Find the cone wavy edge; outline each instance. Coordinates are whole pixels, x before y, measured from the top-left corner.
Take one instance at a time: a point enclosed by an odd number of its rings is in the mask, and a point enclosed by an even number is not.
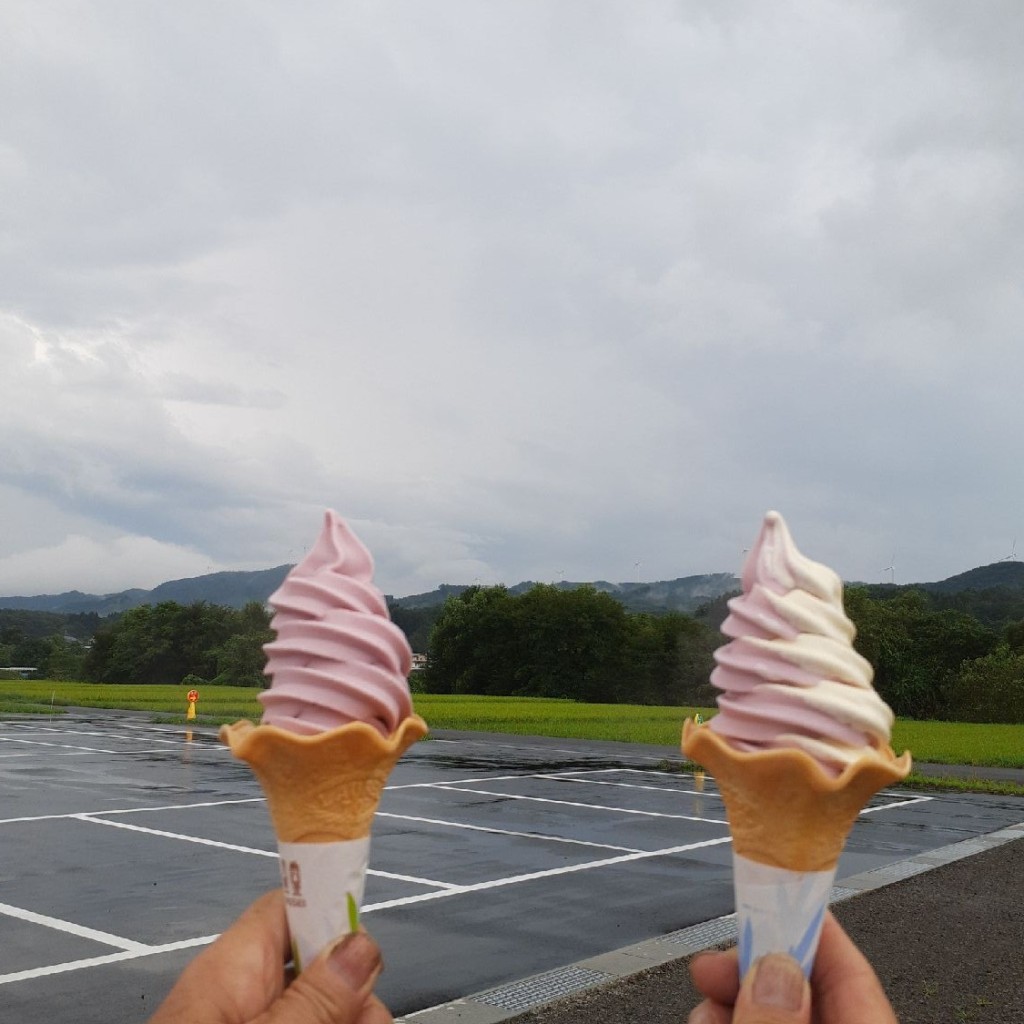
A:
[[[303,843],[339,841],[367,836],[389,773],[406,750],[429,733],[428,725],[416,714],[406,717],[388,738],[368,723],[352,722],[315,735],[300,735],[273,725],[257,725],[246,719],[220,727],[219,736],[235,757],[248,763],[261,783],[279,841]]]
[[[912,768],[909,750],[897,758],[891,747],[868,748],[838,776],[830,776],[810,754],[794,749],[739,752],[705,724],[698,726],[691,718],[684,722],[681,749],[685,756],[707,769],[713,776],[726,807],[735,851],[756,862],[795,871],[824,871],[836,866],[851,827],[870,797],[884,787],[902,781]]]

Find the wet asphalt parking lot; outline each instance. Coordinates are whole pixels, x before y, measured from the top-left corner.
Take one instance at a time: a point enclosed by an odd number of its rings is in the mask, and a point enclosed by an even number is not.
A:
[[[665,770],[681,760],[674,750],[608,743],[442,733],[410,750],[393,774],[376,820],[363,920],[384,948],[388,966],[378,990],[396,1014],[407,1014],[727,914],[732,909],[730,847],[722,804],[710,779],[701,792],[691,775]],[[279,883],[275,842],[259,788],[247,767],[233,760],[211,730],[153,725],[137,716],[98,712],[0,722],[0,1019],[35,1024],[116,1024],[145,1021],[188,960],[259,894]],[[1006,797],[918,793],[896,789],[880,793],[857,822],[837,871],[839,879],[1024,821],[1024,800]]]

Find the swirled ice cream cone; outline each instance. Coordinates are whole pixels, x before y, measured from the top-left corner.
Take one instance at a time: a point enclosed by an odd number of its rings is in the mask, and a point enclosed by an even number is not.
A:
[[[270,599],[276,612],[271,623],[278,637],[266,647],[271,688],[259,696],[265,708],[261,725],[244,720],[222,728],[220,735],[235,756],[249,763],[264,789],[281,856],[282,879],[297,968],[308,962],[333,938],[357,926],[357,909],[362,899],[372,822],[389,774],[405,751],[428,732],[425,721],[413,713],[407,680],[412,655],[403,632],[390,621],[384,596],[372,585],[372,560],[363,545],[333,512],[328,512],[319,541]]]
[[[741,969],[745,970],[760,955],[777,950],[795,955],[809,974],[836,865],[855,819],[874,792],[905,777],[911,768],[909,752],[897,758],[888,744],[893,715],[873,689],[871,667],[853,648],[854,628],[842,608],[842,583],[833,571],[799,554],[779,513],[770,512],[743,571],[743,595],[730,601],[730,614],[721,628],[732,641],[715,653],[717,667],[710,678],[719,689],[719,714],[707,724],[684,723],[682,752],[712,773],[725,804],[733,840]]]

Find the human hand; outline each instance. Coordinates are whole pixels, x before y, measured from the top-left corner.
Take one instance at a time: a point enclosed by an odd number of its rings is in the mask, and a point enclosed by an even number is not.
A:
[[[691,964],[691,972],[695,985],[706,998],[689,1015],[688,1024],[812,1024],[897,1024],[896,1017],[873,969],[831,914],[827,912],[809,986],[796,960],[783,954],[772,954],[758,960],[740,986],[736,950],[699,955]]]
[[[188,966],[148,1024],[391,1024],[391,1013],[371,991],[383,967],[379,949],[365,932],[350,934],[322,954],[293,981],[283,967],[292,955],[282,895],[279,890],[259,898],[238,920]]]

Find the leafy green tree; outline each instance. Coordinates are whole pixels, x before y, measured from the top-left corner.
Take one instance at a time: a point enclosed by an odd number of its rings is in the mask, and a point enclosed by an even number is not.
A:
[[[216,685],[225,685],[255,687],[267,685],[267,680],[263,673],[266,662],[266,657],[263,651],[263,644],[269,642],[273,635],[268,630],[267,634],[246,633],[230,636],[217,650],[217,674],[213,681]]]
[[[515,656],[511,614],[509,610],[510,597],[505,587],[471,587],[459,595],[448,598],[430,636],[428,647],[428,666],[423,671],[423,684],[428,692],[492,694],[513,692],[509,682],[511,672],[515,671]]]
[[[86,652],[81,643],[57,635],[49,639],[50,650],[45,661],[40,667],[40,673],[47,678],[64,681],[81,680],[85,678],[84,667]]]
[[[1015,622],[1010,623],[1004,628],[1003,640],[1010,650],[1016,653],[1024,653],[1024,618]]]
[[[50,654],[51,646],[48,639],[41,637],[25,637],[14,645],[12,655],[13,663],[18,666],[32,666],[38,668],[43,668]]]
[[[25,633],[20,627],[10,624],[0,626],[0,644],[11,647],[15,646],[25,638]]]
[[[962,721],[997,723],[1024,723],[1024,653],[1013,650],[1005,644],[986,656],[963,662],[950,687],[950,702],[951,710],[956,719]]]
[[[423,653],[427,650],[430,632],[441,613],[442,604],[418,608],[407,608],[388,601],[388,607],[392,621],[405,633],[413,651]]]
[[[919,590],[901,589],[887,600],[873,600],[864,588],[848,588],[844,596],[846,609],[857,628],[856,648],[875,668],[875,687],[897,715],[916,718],[936,718],[950,715],[948,689],[964,661],[985,656],[993,650],[998,638],[995,632],[968,614],[951,609],[932,611],[927,596]]]
[[[202,602],[186,605],[168,601],[153,606],[145,605],[126,612],[117,622],[98,632],[86,661],[86,670],[90,679],[103,682],[176,684],[189,674],[208,679],[226,671],[232,679],[249,678],[248,685],[259,684],[258,674],[250,671],[256,654],[245,646],[258,649],[266,633],[267,615],[258,603],[241,611]],[[225,646],[231,638],[241,635],[250,638],[245,642],[237,642],[225,651]]]
[[[511,596],[503,587],[473,588],[448,599],[429,637],[427,666],[421,683],[425,692],[570,698],[592,702],[681,703],[700,686],[706,686],[715,639],[706,627],[680,614],[657,616],[627,612],[613,597],[587,586],[567,590],[540,584],[520,596]]]
[[[265,686],[269,682],[264,673],[267,658],[262,647],[274,639],[274,634],[270,626],[270,616],[265,607],[258,602],[250,602],[237,614],[235,625],[239,631],[231,635],[216,649],[217,675],[214,682],[224,685],[249,686]]]

